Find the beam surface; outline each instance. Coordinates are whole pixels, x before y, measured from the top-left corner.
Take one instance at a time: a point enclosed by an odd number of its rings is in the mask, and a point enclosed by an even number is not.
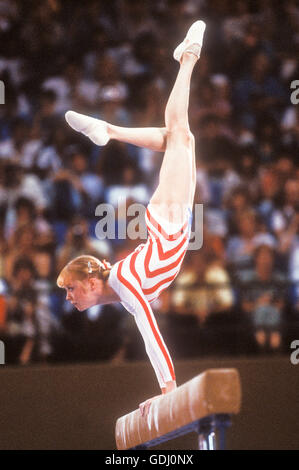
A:
[[[240,411],[241,401],[241,387],[239,374],[236,369],[209,369],[179,387],[175,390],[156,399],[152,403],[147,417],[142,417],[138,409],[119,418],[116,423],[115,432],[116,445],[118,450],[124,450],[144,444],[168,433],[187,425],[192,422],[214,414],[236,414]]]

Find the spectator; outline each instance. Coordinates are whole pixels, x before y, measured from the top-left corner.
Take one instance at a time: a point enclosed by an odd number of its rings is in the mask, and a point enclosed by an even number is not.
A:
[[[281,84],[275,77],[271,69],[272,65],[270,57],[263,52],[259,52],[252,57],[250,70],[249,74],[239,79],[235,82],[234,95],[237,111],[240,115],[242,122],[246,124],[249,128],[255,129],[257,125],[256,117],[261,115],[261,113],[267,113],[275,116],[279,115],[279,107],[286,98],[285,92]]]
[[[35,313],[36,301],[36,292],[33,285],[34,283],[35,272],[33,264],[29,258],[24,257],[19,259],[14,263],[12,277],[10,281],[11,289],[11,293],[8,299],[7,307],[8,309],[5,331],[8,337],[9,343],[9,351],[8,353],[9,361],[16,362],[23,364],[27,364],[36,352],[37,341],[37,326]]]
[[[252,203],[247,187],[243,186],[237,186],[230,194],[226,201],[226,217],[228,229],[228,233],[232,236],[236,235],[238,231],[238,227],[239,221],[243,213],[247,211],[252,207]]]
[[[255,247],[254,238],[257,233],[257,217],[255,212],[251,209],[244,212],[238,221],[237,234],[228,239],[226,253],[227,261],[231,268],[233,276],[234,275],[238,278],[242,270],[250,268],[253,262],[253,256]]]
[[[14,162],[20,163],[26,145],[28,141],[28,136],[30,127],[28,123],[24,119],[18,118],[13,124],[11,134],[7,139],[3,140],[0,144],[0,158],[4,160],[10,160]]]
[[[32,261],[32,258],[35,251],[35,243],[37,235],[36,231],[33,226],[28,224],[19,228],[18,228],[9,240],[9,249],[6,257],[5,266],[5,277],[8,282],[11,282],[14,276],[15,267],[19,260],[26,259],[30,262]]]
[[[98,240],[89,236],[88,225],[87,221],[84,217],[76,216],[73,219],[66,236],[65,244],[57,250],[57,262],[56,271],[59,272],[67,263],[67,262],[76,257],[83,254],[89,254],[100,259],[109,257],[110,247],[108,242],[103,240]]]
[[[295,220],[295,215],[297,211],[298,206],[299,194],[299,182],[296,178],[292,177],[285,182],[284,187],[282,207],[276,210],[273,214],[271,221],[271,227],[277,236],[281,243],[282,252],[286,252],[289,248],[292,241],[291,239],[293,232],[292,228],[292,224]],[[296,229],[294,225],[295,231]]]
[[[246,294],[243,290],[242,301],[242,307],[245,313],[251,316],[254,330],[255,339],[259,350],[264,351],[268,350],[272,351],[276,351],[280,349],[282,345],[282,332],[281,325],[283,321],[284,314],[284,310],[286,303],[286,291],[283,283],[286,279],[284,275],[275,268],[275,251],[270,247],[266,245],[260,245],[256,250],[254,254],[255,257],[254,270],[243,274],[242,278],[243,282],[246,280]]]
[[[33,255],[33,262],[36,274],[36,278],[34,282],[34,289],[38,294],[35,309],[39,332],[39,361],[52,359],[54,352],[53,345],[55,337],[58,336],[61,328],[61,319],[59,314],[60,310],[56,313],[56,299],[53,290],[53,285],[56,272],[54,263],[55,259],[50,251],[40,246]]]
[[[253,204],[257,202],[258,195],[259,189],[259,177],[258,170],[259,172],[258,157],[257,152],[254,146],[249,144],[250,145],[241,145],[239,149],[240,151],[238,161],[236,165],[236,168],[241,180],[241,184],[247,188],[248,194]]]
[[[187,253],[185,261],[186,263],[185,269],[180,273],[174,283],[174,286],[171,290],[170,309],[173,311],[182,315],[195,315],[198,319],[198,323],[204,323],[209,312],[208,291],[204,285],[205,281],[205,274],[207,267],[207,263],[203,252],[200,250],[195,252],[191,251]]]
[[[119,200],[130,199],[136,202],[145,204],[148,199],[148,190],[146,186],[141,182],[140,173],[138,169],[133,163],[128,162],[124,167],[119,183],[115,185],[112,185],[106,189],[106,193],[105,200],[114,207],[118,206],[117,205]]]
[[[284,143],[290,145],[298,146],[299,126],[299,113],[298,106],[291,105],[287,108],[284,113],[281,119],[281,128],[283,132],[284,138]]]
[[[86,204],[90,207],[90,211],[86,210],[86,215],[94,215],[94,209],[98,203],[103,200],[103,196],[104,186],[103,179],[90,171],[89,166],[88,155],[84,150],[79,148],[74,147],[69,150],[69,155],[71,160],[70,165],[70,170],[72,173],[72,179],[73,183],[76,178],[80,181],[80,185],[88,197],[89,202]]]
[[[278,204],[278,200],[280,196],[281,186],[281,182],[278,174],[274,166],[270,165],[272,166],[261,168],[259,176],[259,188],[260,190],[259,201],[257,201],[257,212],[265,222],[268,230],[272,230],[271,221],[274,214],[277,208]]]
[[[32,200],[22,196],[20,196],[15,203],[15,211],[10,214],[9,226],[7,223],[6,232],[10,239],[16,231],[20,228],[26,226],[30,226],[30,225],[36,229],[37,233],[40,237],[44,234],[48,234],[51,233],[51,227],[44,217],[38,214],[34,203]]]
[[[3,164],[2,182],[0,184],[0,206],[5,209],[5,224],[8,228],[7,235],[10,235],[10,220],[14,217],[15,205],[16,202],[19,197],[25,197],[33,201],[38,212],[43,212],[49,203],[48,201],[40,180],[35,174],[30,174],[24,173],[24,171],[18,164],[7,162]]]
[[[44,144],[40,150],[35,156],[35,160],[31,163],[34,164],[34,171],[39,175],[46,190],[48,190],[49,183],[47,179],[51,178],[53,175],[61,169],[65,148],[68,142],[66,131],[62,128],[62,124],[60,121],[58,126],[57,123],[52,127],[47,127],[47,132],[44,138]]]
[[[37,339],[38,333],[35,314],[36,301],[34,291],[27,291],[25,292],[15,292],[15,295],[9,299],[8,308],[8,316],[6,322],[5,332],[8,337],[8,344],[7,361],[10,363],[18,363],[22,365],[26,365],[36,359]]]

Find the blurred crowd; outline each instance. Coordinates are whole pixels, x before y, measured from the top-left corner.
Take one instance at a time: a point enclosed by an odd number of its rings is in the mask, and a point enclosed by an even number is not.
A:
[[[179,65],[172,59],[172,52],[194,20],[202,17],[207,24],[204,48],[193,77],[190,102],[190,126],[196,140],[197,166],[196,204],[203,204],[203,224],[195,223],[194,230],[204,232],[201,250],[188,250],[181,272],[171,287],[153,306],[167,344],[176,358],[197,357],[209,354],[240,354],[281,353],[289,351],[290,340],[299,336],[299,105],[291,101],[291,84],[299,78],[299,9],[296,1],[194,0],[89,0],[81,3],[68,0],[0,0],[0,78],[5,86],[5,104],[0,104],[0,334],[5,343],[7,363],[24,364],[43,361],[128,360],[144,358],[142,341],[130,315],[119,305],[96,306],[83,313],[74,310],[55,283],[58,272],[72,257],[85,253],[116,262],[134,249],[141,241],[123,237],[123,227],[133,218],[125,213],[132,202],[146,205],[157,183],[162,154],[112,141],[106,147],[98,147],[66,126],[63,113],[71,109],[127,127],[164,126],[164,108]],[[99,238],[97,228],[105,207],[113,207],[115,237]]]

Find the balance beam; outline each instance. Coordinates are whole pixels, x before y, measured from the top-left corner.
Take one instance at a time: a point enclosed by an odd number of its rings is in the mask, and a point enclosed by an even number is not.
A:
[[[142,417],[139,409],[136,410],[117,419],[115,430],[116,445],[118,450],[151,447],[192,431],[197,431],[199,435],[199,448],[206,449],[214,449],[215,430],[219,429],[221,433],[221,447],[224,447],[224,430],[230,423],[230,415],[239,413],[241,404],[241,388],[239,374],[236,369],[209,369],[179,387],[173,391],[156,399],[152,403],[147,417]]]

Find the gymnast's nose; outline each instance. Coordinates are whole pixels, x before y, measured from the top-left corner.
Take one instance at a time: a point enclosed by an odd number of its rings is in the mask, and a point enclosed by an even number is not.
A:
[[[66,300],[69,301],[71,301],[72,298],[70,293],[68,291],[66,295]]]

